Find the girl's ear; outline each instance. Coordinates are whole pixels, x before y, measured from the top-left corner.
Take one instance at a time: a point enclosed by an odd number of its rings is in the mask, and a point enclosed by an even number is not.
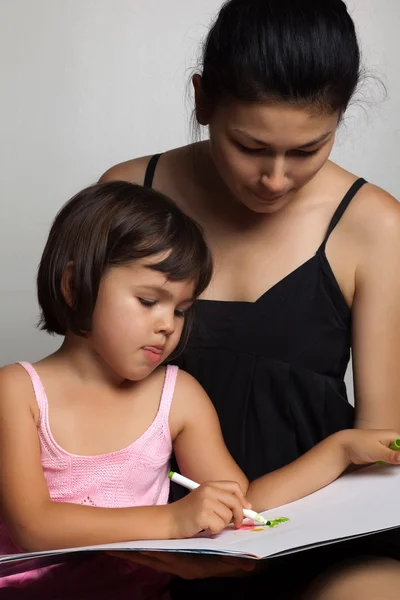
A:
[[[71,286],[71,281],[74,265],[73,261],[69,261],[66,266],[63,273],[61,283],[61,291],[66,302],[70,308],[73,308],[73,296]]]
[[[202,83],[202,79],[199,74],[195,74],[192,78],[192,84],[194,89],[195,101],[195,108],[197,120],[201,126],[206,126],[209,124],[211,117],[211,109],[210,104],[204,93]]]

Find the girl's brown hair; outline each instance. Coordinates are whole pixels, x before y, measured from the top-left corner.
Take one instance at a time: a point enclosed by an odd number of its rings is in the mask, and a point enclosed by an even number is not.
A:
[[[92,185],[78,193],[59,211],[53,223],[39,266],[37,278],[37,291],[41,314],[39,326],[50,333],[64,335],[69,331],[82,336],[89,330],[101,280],[108,268],[158,254],[162,255],[162,260],[150,267],[165,274],[171,280],[192,280],[195,285],[194,297],[198,296],[208,286],[212,272],[212,259],[200,226],[187,216],[167,197],[151,189],[125,182],[116,181]],[[185,344],[193,313],[188,310],[182,340]],[[63,289],[67,266],[68,270],[68,301]]]

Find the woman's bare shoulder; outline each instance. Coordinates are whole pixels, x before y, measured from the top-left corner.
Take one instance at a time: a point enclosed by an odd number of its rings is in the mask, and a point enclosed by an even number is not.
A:
[[[400,203],[390,193],[371,183],[367,183],[358,192],[351,202],[343,218],[343,223],[354,244],[366,255],[377,254],[381,250],[383,255],[400,254]]]
[[[360,235],[364,240],[369,242],[377,238],[395,231],[398,236],[400,225],[400,204],[395,197],[380,187],[368,182],[361,187],[351,202],[349,208],[347,209],[343,219],[350,227],[356,236]],[[358,178],[358,177],[342,168],[337,165],[331,165],[332,185],[335,181],[347,191]]]
[[[151,155],[149,155],[125,161],[115,165],[110,168],[100,177],[99,182],[105,182],[117,180],[120,181],[125,181],[138,184],[143,186],[146,169],[150,159],[151,159]]]
[[[386,240],[389,244],[392,238],[400,241],[400,203],[391,194],[370,182],[362,187],[352,203],[351,210],[349,214],[353,224],[355,233],[359,235],[362,240],[367,243]]]
[[[102,175],[99,181],[104,182],[116,180],[120,180],[143,185],[148,164],[153,155],[147,155],[122,162],[113,166]],[[200,144],[195,143],[175,148],[162,152],[162,158],[158,164],[157,169],[157,173],[162,172],[170,175],[182,170],[182,166],[187,160],[188,156],[192,156],[192,149]]]

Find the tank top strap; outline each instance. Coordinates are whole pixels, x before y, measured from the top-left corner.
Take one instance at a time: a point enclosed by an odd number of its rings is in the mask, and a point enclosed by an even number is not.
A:
[[[157,164],[159,160],[163,153],[159,153],[152,156],[147,166],[144,179],[144,187],[152,188],[153,181],[156,168]]]
[[[39,409],[40,413],[40,420],[47,422],[48,416],[48,405],[47,396],[40,378],[37,372],[31,364],[27,362],[21,361],[17,363],[22,366],[29,376],[31,380],[34,392]]]
[[[164,383],[157,417],[163,421],[168,422],[170,410],[171,405],[174,393],[176,381],[179,369],[176,365],[168,365],[166,368]]]
[[[363,185],[367,183],[366,179],[360,178],[355,181],[346,194],[340,203],[335,212],[332,218],[328,227],[327,232],[323,241],[320,248],[321,249],[325,248],[325,247],[330,235],[340,220],[349,205],[351,201]]]

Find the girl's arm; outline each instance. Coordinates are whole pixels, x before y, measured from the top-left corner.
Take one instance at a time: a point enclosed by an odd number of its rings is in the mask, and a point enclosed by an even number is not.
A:
[[[46,482],[41,464],[40,447],[34,415],[35,403],[31,382],[21,367],[17,365],[11,365],[0,369],[0,514],[17,546],[27,551],[35,551],[127,541],[137,539],[161,539],[190,537],[204,528],[215,534],[225,527],[233,517],[236,522],[242,520],[242,503],[233,483],[203,485],[188,497],[170,505],[126,508],[102,508],[52,501]]]
[[[31,383],[23,370],[18,365],[11,365],[0,370],[0,507],[1,515],[15,543],[24,550],[31,551],[141,539],[172,537],[171,523],[166,506],[112,509],[92,507],[69,503],[52,502],[49,494],[41,463],[39,440],[31,402],[33,395]]]
[[[199,483],[226,480],[237,482],[243,494],[247,494],[248,480],[227,450],[222,434],[217,414],[214,407],[205,391],[197,381],[189,374],[180,370],[178,374],[170,416],[170,422],[171,434],[174,441],[174,450],[181,474]]]
[[[387,430],[343,430],[331,435],[295,461],[284,467],[260,478],[250,484],[247,498],[257,512],[283,505],[308,495],[329,484],[342,474],[350,464],[367,464],[382,461],[393,464],[400,465],[400,452],[393,451],[389,447],[394,440],[400,437],[399,432]]]

